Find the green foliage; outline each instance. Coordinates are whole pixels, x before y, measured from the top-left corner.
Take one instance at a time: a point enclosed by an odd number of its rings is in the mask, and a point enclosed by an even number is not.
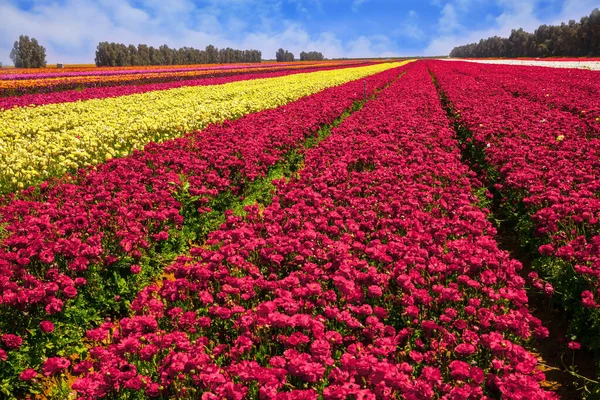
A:
[[[294,61],[294,54],[282,48],[280,48],[276,53],[276,58],[277,62],[289,62]]]
[[[323,54],[320,52],[315,51],[305,52],[304,51],[300,53],[300,61],[322,61],[324,58]]]
[[[11,60],[13,61],[16,68],[41,68],[46,67],[46,49],[38,43],[35,38],[30,38],[25,35],[21,35],[18,40],[14,42],[14,45],[10,55]]]
[[[240,50],[228,48],[222,49],[218,49],[209,44],[204,51],[189,47],[185,47],[178,49],[171,49],[166,44],[156,48],[142,43],[137,46],[117,43],[102,42],[97,45],[95,62],[97,66],[135,66],[158,65],[179,65],[221,63],[261,63],[261,52],[258,50]]]

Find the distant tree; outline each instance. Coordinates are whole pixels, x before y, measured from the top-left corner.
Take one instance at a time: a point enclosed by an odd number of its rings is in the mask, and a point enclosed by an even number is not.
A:
[[[125,44],[102,42],[97,45],[95,62],[97,66],[156,65],[177,65],[194,64],[217,63],[261,62],[261,52],[257,50],[240,50],[228,48],[224,49],[218,49],[212,45],[208,45],[205,50],[201,50],[189,47],[185,47],[178,49],[171,49],[166,44],[159,47],[158,49],[144,44],[126,46]]]
[[[140,65],[138,49],[135,45],[132,44],[127,47],[129,59],[129,65],[135,66]]]
[[[311,52],[301,52],[300,55],[300,61],[322,61],[324,58],[323,54],[319,52],[313,51],[309,51]]]
[[[172,65],[173,63],[174,55],[174,51],[168,47],[169,46],[165,44],[161,46],[160,45],[159,49],[162,59],[163,60],[165,65]]]
[[[293,53],[290,52],[281,48],[276,52],[276,60],[279,62],[289,62],[294,61],[294,57]]]
[[[138,44],[138,57],[140,65],[144,66],[147,65],[151,65],[150,52],[148,46],[145,44]]]
[[[10,54],[10,57],[16,68],[41,68],[46,66],[46,49],[38,43],[35,38],[30,38],[25,35],[20,35],[18,40],[14,42],[13,48]]]
[[[285,51],[283,48],[279,48],[276,53],[276,61],[279,62],[283,62],[284,60],[285,55]]]
[[[216,47],[212,45],[207,45],[205,49],[206,54],[207,58],[207,63],[217,63],[218,61],[218,57],[219,55],[218,50]]]
[[[456,47],[450,52],[450,57],[464,57],[468,58],[487,57],[548,57],[569,56],[573,57],[588,56],[600,56],[600,9],[594,9],[589,16],[585,16],[578,22],[571,20],[560,25],[541,25],[532,33],[525,32],[523,29],[513,30],[508,38],[492,37],[483,39],[479,42]]]

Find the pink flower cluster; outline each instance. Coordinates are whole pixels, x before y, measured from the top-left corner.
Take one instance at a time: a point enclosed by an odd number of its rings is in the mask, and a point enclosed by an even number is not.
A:
[[[538,359],[521,345],[533,337],[547,337],[547,330],[529,313],[523,279],[517,273],[522,266],[498,249],[486,212],[477,207],[471,186],[480,184],[460,159],[460,153],[425,66],[421,62],[408,70],[407,74],[333,131],[329,138],[305,153],[305,168],[297,179],[277,181],[277,196],[267,208],[249,207],[246,218],[229,215],[226,223],[188,257],[180,257],[167,271],[175,277],[143,289],[131,306],[134,315],[89,331],[86,338],[97,344],[90,351],[90,358],[73,367],[79,377],[72,386],[82,400],[142,391],[148,397],[163,396],[220,399],[262,398],[267,399],[393,399],[474,399],[502,397],[506,399],[549,399],[555,396],[539,387],[545,375],[536,368]]]
[[[113,86],[88,87],[83,90],[76,89],[60,91],[54,91],[46,93],[24,94],[20,96],[0,97],[0,110],[20,107],[80,101],[92,99],[109,98],[160,90],[165,90],[190,86],[205,86],[222,84],[244,80],[271,78],[299,73],[304,73],[337,69],[361,65],[370,65],[367,63],[348,64],[332,67],[310,67],[299,69],[286,69],[281,67],[262,72],[244,72],[231,75],[215,77],[211,75],[187,80],[179,80],[156,83],[133,82],[125,85]]]
[[[440,85],[451,101],[462,122],[473,133],[472,142],[485,152],[486,160],[499,176],[495,187],[506,200],[504,205],[520,213],[521,222],[531,221],[534,225],[534,237],[522,238],[539,244],[539,275],[533,275],[534,285],[550,295],[557,289],[567,301],[576,301],[579,309],[588,308],[587,314],[600,307],[600,174],[600,126],[566,111],[551,109],[544,103],[527,97],[514,97],[512,92],[527,93],[535,98],[546,88],[557,88],[563,84],[572,97],[564,96],[563,101],[578,109],[585,105],[577,96],[585,91],[599,93],[600,85],[598,81],[580,80],[589,71],[566,71],[553,83],[554,71],[543,73],[537,78],[523,71],[528,68],[502,67],[505,72],[498,72],[500,68],[476,67],[459,63],[429,62],[430,66]],[[541,282],[540,277],[551,282],[549,288]],[[596,93],[594,102],[598,104],[600,97]],[[600,321],[599,314],[592,321]]]
[[[290,150],[301,147],[305,139],[315,135],[324,124],[330,124],[364,95],[364,81],[370,94],[388,84],[388,73],[381,73],[370,77],[328,89],[278,108],[246,116],[235,121],[213,126],[173,141],[148,145],[144,151],[81,171],[77,176],[68,176],[2,199],[0,207],[0,223],[4,230],[0,251],[0,319],[7,321],[17,312],[28,311],[20,316],[20,328],[40,324],[43,332],[50,332],[55,328],[44,321],[48,315],[60,313],[70,299],[74,299],[89,280],[112,275],[117,268],[135,280],[141,271],[140,262],[146,254],[160,252],[162,242],[179,240],[186,213],[198,220],[211,209],[214,199],[223,193],[241,194],[246,184],[263,175]],[[8,337],[4,346],[8,351],[16,347],[16,341]],[[23,328],[20,332],[0,332],[4,334],[28,335]],[[187,198],[189,210],[183,210],[182,196]],[[199,222],[195,225],[188,223],[190,229],[203,229]],[[5,329],[20,329],[6,322]]]
[[[600,92],[600,74],[596,71],[591,71],[580,69],[559,69],[543,67],[486,65],[484,75],[478,67],[473,68],[471,63],[460,63],[460,73],[477,74],[479,79],[501,87],[509,91],[515,96],[522,96],[549,106],[550,108],[568,111],[575,114],[588,123],[591,129],[600,135]]]

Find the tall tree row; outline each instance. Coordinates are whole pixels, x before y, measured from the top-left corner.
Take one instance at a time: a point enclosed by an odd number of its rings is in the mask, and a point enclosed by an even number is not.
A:
[[[532,33],[525,32],[523,29],[513,30],[508,38],[503,38],[496,36],[480,40],[479,42],[456,47],[450,52],[450,57],[467,57],[471,58],[486,57],[552,57],[562,56],[571,57],[600,56],[600,9],[594,9],[589,16],[582,17],[579,23],[574,20],[558,25],[542,25]]]
[[[259,50],[240,50],[228,48],[222,49],[218,49],[212,45],[207,46],[204,50],[187,47],[176,49],[169,48],[166,44],[157,48],[143,44],[137,46],[117,43],[102,42],[97,45],[95,62],[97,66],[131,66],[164,65],[206,64],[223,63],[260,63],[262,54]]]

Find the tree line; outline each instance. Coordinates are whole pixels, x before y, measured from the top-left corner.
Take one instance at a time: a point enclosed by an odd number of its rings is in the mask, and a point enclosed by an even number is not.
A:
[[[225,63],[261,63],[262,53],[258,50],[240,50],[229,48],[219,49],[212,45],[208,45],[204,50],[187,47],[176,49],[169,48],[166,44],[157,48],[143,44],[136,45],[128,45],[117,43],[102,42],[97,45],[95,62],[97,66],[130,66],[163,65],[206,64]],[[17,68],[40,68],[46,66],[46,49],[38,43],[36,39],[22,34],[16,42],[9,56]],[[300,61],[321,61],[325,58],[321,52],[314,51],[304,52],[300,52]],[[287,62],[295,60],[294,54],[281,48],[276,53],[276,59],[280,62]]]
[[[276,53],[276,61],[279,62],[290,62],[295,60],[294,54],[282,48],[280,48]]]
[[[584,16],[578,23],[574,20],[558,25],[541,25],[532,33],[528,33],[521,28],[517,30],[513,29],[510,36],[506,38],[496,36],[480,40],[479,42],[456,47],[449,53],[451,57],[473,58],[484,57],[552,57],[562,56],[571,57],[600,56],[600,9],[594,9],[589,16]]]
[[[325,58],[321,52],[314,51],[310,51],[308,52],[301,52],[300,55],[300,61],[321,61]]]
[[[178,49],[170,48],[166,45],[162,45],[157,48],[143,44],[136,46],[117,43],[101,42],[97,47],[95,60],[96,66],[131,66],[164,65],[206,64],[227,63],[248,63],[261,62],[262,53],[258,50],[241,50],[229,48],[225,48],[219,49],[212,45],[208,45],[204,50],[201,50],[189,47],[183,47]]]

